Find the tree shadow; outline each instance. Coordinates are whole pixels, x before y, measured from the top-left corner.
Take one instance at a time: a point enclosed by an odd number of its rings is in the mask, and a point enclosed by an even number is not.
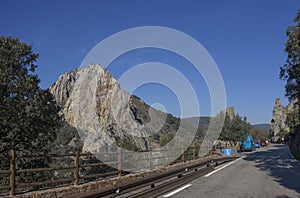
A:
[[[249,153],[244,159],[245,160],[254,162],[255,166],[261,170],[267,172],[273,179],[273,180],[277,182],[284,187],[295,191],[300,193],[300,184],[299,180],[300,176],[300,168],[299,163],[294,160],[290,157],[287,145],[277,144],[279,145],[272,145],[272,147],[266,151],[258,151],[253,153]]]

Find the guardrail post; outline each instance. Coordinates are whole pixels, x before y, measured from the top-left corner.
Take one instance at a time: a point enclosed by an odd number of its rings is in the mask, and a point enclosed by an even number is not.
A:
[[[75,186],[79,184],[79,151],[78,148],[75,152],[74,161],[74,184]]]
[[[183,163],[185,159],[184,156],[184,145],[182,145],[182,161]]]
[[[122,151],[120,147],[118,149],[118,177],[121,177],[122,173]]]
[[[14,196],[15,192],[15,181],[16,169],[15,165],[16,167],[16,163],[15,159],[16,157],[15,153],[15,150],[10,150],[10,196]]]

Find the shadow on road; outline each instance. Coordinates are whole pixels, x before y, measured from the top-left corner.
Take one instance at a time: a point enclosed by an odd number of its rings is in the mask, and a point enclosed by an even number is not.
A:
[[[254,162],[255,166],[261,170],[267,172],[273,179],[275,181],[286,188],[294,190],[300,194],[300,181],[299,183],[300,175],[300,167],[297,162],[294,161],[290,156],[288,152],[287,145],[271,145],[272,147],[265,151],[259,151],[251,153],[248,153],[244,159],[245,160]]]

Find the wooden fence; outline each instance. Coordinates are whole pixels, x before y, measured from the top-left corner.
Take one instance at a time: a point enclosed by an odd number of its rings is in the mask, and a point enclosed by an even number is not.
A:
[[[5,176],[8,180],[9,177],[9,184],[0,186],[0,192],[14,196],[17,191],[15,190],[19,189],[19,192],[24,192],[25,189],[40,188],[49,188],[55,187],[61,185],[69,185],[73,183],[73,185],[78,185],[92,179],[102,179],[106,178],[110,176],[116,176],[120,177],[125,174],[135,170],[132,169],[130,170],[123,169],[123,163],[129,162],[122,158],[122,153],[120,148],[117,152],[101,153],[103,154],[113,156],[115,156],[116,160],[106,162],[86,163],[84,164],[80,163],[81,159],[85,157],[94,156],[89,153],[82,153],[78,150],[71,153],[65,154],[48,154],[26,155],[22,155],[17,153],[13,150],[10,151],[9,155],[0,155],[0,160],[9,160],[9,170],[1,170],[0,166],[0,175],[3,179]],[[65,158],[72,159],[73,162],[67,166],[63,165],[55,167],[50,167],[27,169],[19,169],[16,161],[21,158],[31,159],[38,158],[45,158],[49,159],[58,158]],[[71,177],[55,179],[44,181],[25,183],[17,183],[16,180],[20,174],[28,173],[35,174],[43,172],[58,172],[62,170],[67,171],[72,175]],[[146,160],[146,163],[148,163],[148,167],[143,167],[146,169],[153,169],[161,166],[166,164],[158,164],[160,158],[165,158],[172,157],[171,152],[173,150],[161,150],[159,151],[167,153],[163,156],[154,157],[152,149],[147,151],[141,151],[144,152],[148,152],[148,159],[139,159],[142,160]],[[171,163],[184,162],[190,160],[195,160],[197,157],[196,148],[191,147],[185,151],[185,149],[182,145],[182,147],[177,149],[177,152],[180,148],[181,156]],[[94,174],[80,175],[80,169],[83,168],[102,167],[105,166],[113,166],[117,167],[104,172]]]

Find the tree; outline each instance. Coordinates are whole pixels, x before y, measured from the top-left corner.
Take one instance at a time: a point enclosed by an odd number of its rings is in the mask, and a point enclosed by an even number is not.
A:
[[[162,147],[169,143],[175,136],[176,135],[175,132],[170,132],[166,134],[163,134],[160,139],[160,146]]]
[[[286,82],[285,89],[285,93],[289,100],[293,100],[298,99],[299,102],[300,100],[300,10],[299,8],[297,15],[294,19],[295,25],[292,25],[287,28],[286,33],[288,37],[288,39],[285,45],[285,51],[287,54],[287,59],[285,65],[280,68],[280,78],[287,81]]]
[[[265,140],[268,139],[268,135],[267,131],[264,130],[259,128],[255,128],[251,129],[249,133],[253,138],[255,141],[261,140]]]
[[[294,20],[295,24],[288,27],[286,32],[288,39],[285,45],[285,51],[287,54],[287,59],[285,65],[280,68],[280,78],[286,81],[285,90],[285,94],[289,99],[291,101],[295,100],[295,108],[297,110],[292,112],[288,115],[286,123],[290,128],[291,133],[292,137],[291,136],[290,142],[294,142],[295,145],[299,145],[300,135],[300,110],[299,106],[300,102],[300,10],[299,8],[297,14]],[[290,135],[282,133],[283,136],[288,136]]]
[[[242,118],[237,114],[232,118],[231,119],[227,113],[226,115],[224,125],[222,129],[222,131],[219,138],[221,140],[235,142],[239,141],[245,137],[251,126],[250,125],[247,121],[247,119],[246,117]]]
[[[38,151],[43,150],[52,141],[56,138],[56,129],[60,122],[60,118],[58,114],[59,110],[51,94],[46,90],[41,90],[38,85],[40,80],[35,73],[37,66],[35,62],[39,55],[33,52],[31,46],[21,42],[16,38],[0,36],[0,144],[1,142],[0,153],[6,152],[11,149],[25,152]]]

